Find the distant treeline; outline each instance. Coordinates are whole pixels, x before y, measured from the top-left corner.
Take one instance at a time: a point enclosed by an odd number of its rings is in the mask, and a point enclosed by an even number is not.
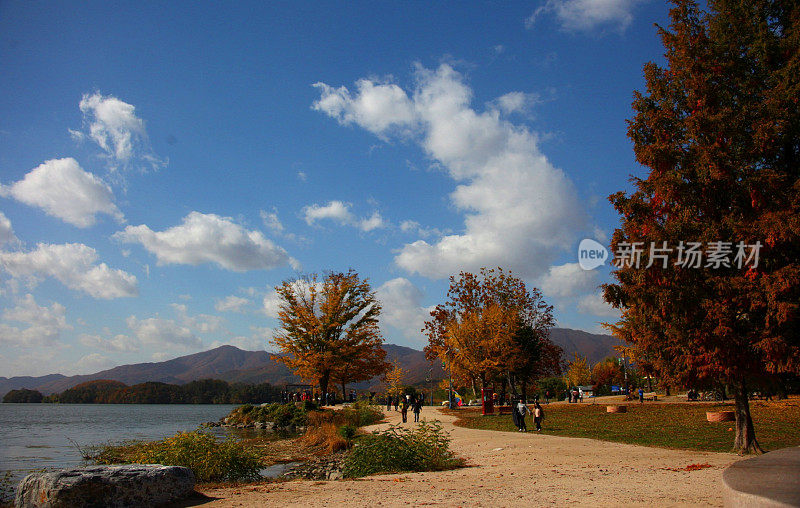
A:
[[[177,385],[158,382],[147,382],[129,386],[119,381],[105,380],[96,380],[80,384],[61,393],[44,396],[36,390],[12,390],[3,397],[3,402],[86,403],[115,404],[237,404],[270,402],[280,400],[281,388],[265,383],[254,385],[239,383],[230,384],[221,380],[205,379],[190,382],[183,385]]]

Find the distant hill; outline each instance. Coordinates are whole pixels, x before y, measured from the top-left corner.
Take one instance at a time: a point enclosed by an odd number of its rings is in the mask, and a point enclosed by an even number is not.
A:
[[[197,379],[214,378],[230,382],[257,383],[267,382],[274,385],[300,382],[284,365],[271,359],[270,354],[264,351],[247,351],[227,345],[210,350],[180,357],[166,361],[125,365],[87,375],[67,376],[56,374],[38,377],[25,376],[8,378],[0,377],[0,397],[12,389],[24,388],[37,390],[44,394],[58,393],[84,382],[102,379],[119,381],[129,385],[152,381],[174,384],[184,384]],[[590,362],[596,362],[614,353],[613,348],[618,342],[610,335],[593,334],[577,330],[554,328],[551,332],[551,339],[563,348],[567,359],[575,352],[588,358]],[[423,382],[430,376],[434,379],[442,379],[446,374],[439,362],[427,362],[422,351],[403,346],[386,344],[387,359],[398,361],[407,372],[406,383],[413,384]],[[378,388],[379,380],[355,384],[358,389]]]
[[[606,334],[595,334],[579,330],[563,328],[553,328],[550,334],[552,341],[564,349],[564,356],[566,360],[571,360],[576,352],[581,356],[586,356],[590,364],[596,363],[611,355],[618,356],[613,347],[621,344],[621,342],[613,336]]]

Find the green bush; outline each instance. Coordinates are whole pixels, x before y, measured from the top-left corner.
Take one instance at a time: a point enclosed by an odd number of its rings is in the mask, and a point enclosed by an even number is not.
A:
[[[241,424],[250,424],[256,422],[270,422],[274,423],[276,430],[284,430],[299,427],[306,426],[307,422],[307,412],[304,406],[296,403],[288,403],[284,404],[276,403],[272,403],[265,406],[253,406],[249,404],[243,405],[232,410],[226,418],[228,424],[234,425]]]
[[[244,481],[260,479],[259,473],[263,466],[262,458],[249,447],[237,441],[230,439],[219,441],[212,435],[201,431],[179,433],[172,437],[159,441],[130,443],[122,445],[108,445],[101,447],[94,459],[98,464],[137,463],[170,465],[187,467],[193,471],[198,482],[221,481]]]
[[[379,473],[414,471],[439,471],[463,466],[463,460],[455,456],[449,449],[450,437],[442,428],[439,422],[420,422],[419,426],[412,428],[397,426],[392,426],[385,430],[366,435],[358,438],[353,448],[344,461],[343,475],[350,478]]]
[[[341,437],[349,442],[353,440],[357,432],[357,427],[350,425],[344,425],[339,427],[337,432]]]

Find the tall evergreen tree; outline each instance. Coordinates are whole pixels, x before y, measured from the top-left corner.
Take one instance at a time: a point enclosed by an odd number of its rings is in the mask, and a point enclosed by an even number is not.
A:
[[[691,386],[723,382],[732,388],[736,406],[735,452],[760,452],[749,410],[748,386],[764,374],[800,371],[800,169],[800,4],[795,0],[709,0],[706,12],[692,0],[674,0],[669,29],[658,28],[666,50],[666,65],[645,64],[646,93],[636,93],[628,132],[638,161],[650,170],[645,178],[633,178],[635,189],[630,195],[620,192],[609,198],[623,218],[611,241],[614,252],[630,254],[641,241],[641,263],[637,269],[630,256],[612,273],[619,283],[605,286],[605,299],[623,311],[621,321],[611,330],[633,345],[633,351],[666,380]],[[701,263],[688,262],[690,242],[700,242],[705,252]]]

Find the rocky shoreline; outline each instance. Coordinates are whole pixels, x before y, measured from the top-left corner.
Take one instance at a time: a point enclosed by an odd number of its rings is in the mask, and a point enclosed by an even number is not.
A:
[[[334,480],[338,480],[343,478],[344,452],[338,452],[334,454],[316,459],[291,468],[279,477],[285,479]]]

